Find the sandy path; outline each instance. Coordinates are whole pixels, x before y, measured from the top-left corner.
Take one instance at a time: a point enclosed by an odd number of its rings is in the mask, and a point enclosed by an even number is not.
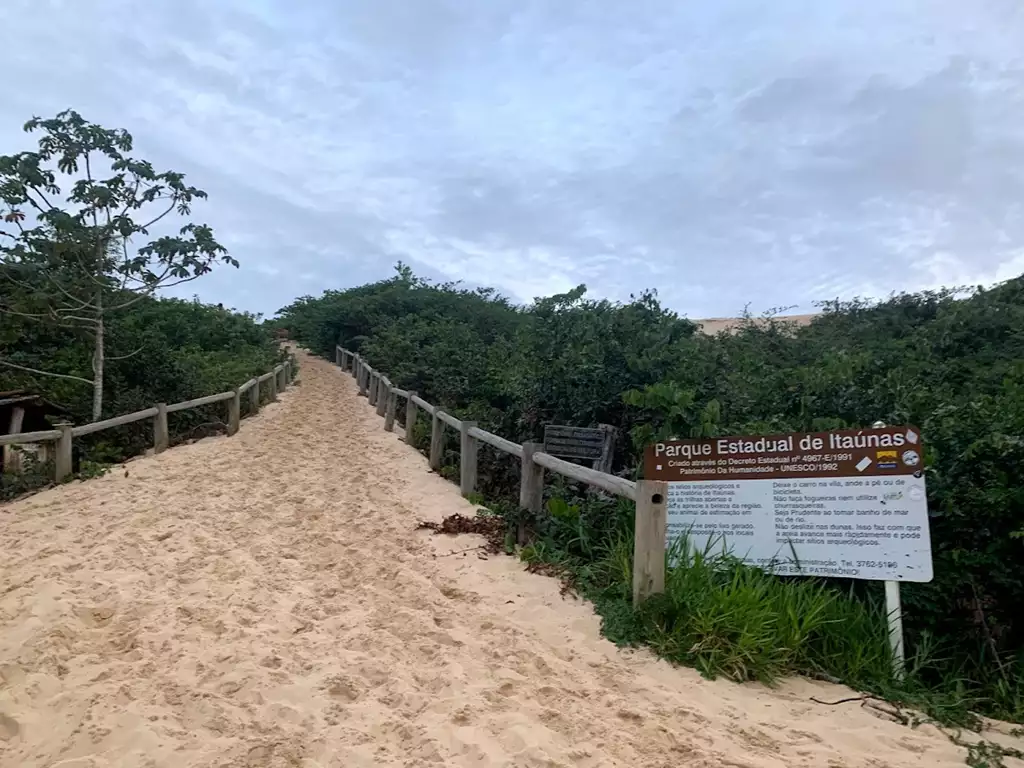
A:
[[[877,718],[853,704],[829,709],[809,702],[807,696],[840,697],[844,690],[799,681],[776,691],[702,680],[692,671],[675,669],[643,652],[624,654],[598,637],[598,621],[585,604],[560,598],[555,581],[525,573],[512,558],[445,554],[466,547],[468,542],[414,532],[415,520],[472,511],[454,486],[429,473],[422,458],[382,428],[350,378],[323,361],[304,359],[300,386],[244,425],[236,438],[213,438],[135,462],[101,479],[73,484],[0,508],[0,766],[94,768],[101,766],[586,766],[721,766],[748,767],[963,766],[963,754],[930,726],[912,730]]]

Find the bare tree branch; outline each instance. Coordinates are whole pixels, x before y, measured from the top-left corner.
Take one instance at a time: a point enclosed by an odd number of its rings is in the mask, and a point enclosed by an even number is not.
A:
[[[0,273],[4,279],[13,284],[31,293],[35,291],[35,287],[28,283],[23,282],[13,277],[7,269]]]
[[[108,311],[115,311],[127,308],[153,295],[157,289],[157,287],[153,287],[145,291],[137,292],[134,298],[120,304],[108,307]]]
[[[32,184],[32,188],[39,196],[48,207],[48,210],[55,208],[45,195],[43,191],[38,187]]]
[[[66,297],[72,301],[77,303],[77,307],[69,308],[73,311],[77,311],[90,306],[89,301],[84,301],[80,298],[74,295],[65,289],[54,276],[47,271],[45,274],[51,284]]]
[[[134,351],[128,354],[119,356],[106,356],[105,359],[107,362],[124,360],[132,357],[145,349],[145,344]]]
[[[77,381],[87,384],[94,385],[94,381],[72,375],[49,372],[23,366],[0,359],[0,364],[12,368],[36,374],[53,377]]]
[[[35,209],[44,214],[53,208],[53,207],[46,198],[44,194],[37,188],[26,184],[25,189],[25,194],[26,198]],[[40,196],[45,204],[50,207],[44,207],[35,200],[29,194],[30,189]]]
[[[156,290],[175,286],[192,281],[200,277],[204,276],[204,274],[197,274],[170,283],[155,285],[144,291],[138,292],[136,297],[121,304],[108,307],[107,309],[111,311],[122,309],[133,305],[144,299],[153,295]]]
[[[136,283],[141,286],[145,286],[147,292],[150,294],[162,286],[162,282],[170,273],[172,269],[172,264],[168,263],[163,272],[156,276],[154,280],[148,281],[142,279],[134,276],[126,272],[125,279],[122,284],[122,289],[125,289],[129,281]],[[127,290],[138,291],[134,287]]]
[[[100,321],[96,318],[92,318],[67,314],[62,313],[54,317],[59,321],[73,320],[82,323],[98,325]]]
[[[120,286],[122,291],[126,289],[129,279],[131,279],[131,272],[128,268],[129,257],[127,247],[127,238],[121,237],[121,245],[123,257],[123,263],[125,267],[123,271],[123,278]]]
[[[124,208],[121,209],[119,216],[125,216],[130,208],[133,201],[137,199],[138,193],[140,187],[141,181],[137,176],[135,182],[135,187],[131,194],[127,199]]]
[[[150,221],[145,224],[141,225],[141,229],[148,229],[152,225],[156,223],[167,215],[174,210],[176,201],[172,198],[171,205],[164,212],[160,214]]]
[[[11,309],[0,305],[0,312],[12,315],[37,320],[49,318],[49,314],[44,313],[40,314],[34,314],[26,313]]]

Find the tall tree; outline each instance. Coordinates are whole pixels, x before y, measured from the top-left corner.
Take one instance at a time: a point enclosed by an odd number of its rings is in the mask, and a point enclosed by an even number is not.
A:
[[[92,348],[92,375],[72,375],[19,364],[0,356],[0,364],[41,375],[67,377],[93,386],[93,419],[102,418],[105,353],[105,321],[110,313],[126,310],[159,290],[196,279],[209,272],[216,263],[239,265],[215,239],[210,226],[188,222],[174,230],[166,225],[176,217],[188,218],[194,200],[207,198],[206,192],[185,184],[184,175],[175,171],[156,172],[150,162],[132,158],[132,136],[123,129],[107,129],[84,120],[76,111],[67,110],[48,120],[33,118],[24,125],[25,132],[41,131],[37,150],[0,157],[0,277],[9,284],[0,293],[0,313],[80,330]],[[149,229],[156,226],[167,234],[152,236]]]

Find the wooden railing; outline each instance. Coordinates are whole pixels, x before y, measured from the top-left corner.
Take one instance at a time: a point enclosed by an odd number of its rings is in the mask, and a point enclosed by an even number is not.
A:
[[[155,454],[166,450],[170,444],[167,414],[226,401],[228,410],[226,423],[228,437],[238,432],[241,417],[241,397],[247,393],[250,414],[258,413],[260,407],[261,385],[269,381],[269,397],[272,402],[276,400],[278,392],[283,390],[293,381],[294,367],[294,356],[267,373],[251,379],[233,390],[168,405],[161,403],[150,408],[100,421],[77,426],[65,422],[56,424],[53,430],[0,435],[0,446],[21,444],[56,443],[53,455],[55,481],[60,482],[72,474],[73,439],[109,429],[149,419],[153,420],[153,447]]]
[[[373,368],[359,355],[336,345],[335,363],[354,377],[359,391],[384,419],[384,429],[393,432],[398,398],[406,399],[405,442],[411,445],[418,415],[421,410],[430,417],[432,426],[428,461],[431,469],[437,472],[441,467],[444,432],[446,425],[460,434],[460,489],[464,496],[475,492],[477,483],[477,456],[480,443],[484,443],[521,460],[520,507],[537,515],[543,511],[544,471],[549,470],[570,479],[634,501],[636,505],[633,581],[633,602],[638,603],[650,595],[664,591],[667,483],[643,480],[636,482],[569,462],[544,452],[542,443],[530,442],[518,444],[480,428],[475,422],[459,419],[422,399],[417,393],[396,388],[386,376]]]

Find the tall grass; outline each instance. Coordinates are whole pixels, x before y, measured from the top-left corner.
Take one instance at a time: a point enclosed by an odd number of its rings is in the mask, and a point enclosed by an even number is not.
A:
[[[891,668],[885,617],[876,607],[855,600],[817,579],[782,579],[748,566],[711,544],[699,551],[685,537],[676,541],[669,555],[665,592],[641,606],[647,643],[665,658],[693,666],[708,676],[723,675],[732,679],[771,682],[784,674],[813,673],[848,680],[888,678]]]
[[[854,688],[920,709],[941,722],[960,725],[977,724],[973,710],[992,710],[996,702],[980,699],[970,677],[950,673],[928,637],[919,638],[902,679],[894,677],[884,601],[874,586],[802,577],[778,577],[744,564],[714,542],[700,550],[684,537],[667,554],[665,591],[635,608],[632,604],[633,505],[599,497],[572,498],[567,488],[556,487],[544,513],[526,521],[532,541],[519,552],[524,561],[554,566],[575,589],[593,602],[602,619],[602,633],[620,645],[646,645],[665,659],[695,668],[706,676],[770,683],[786,675],[806,675],[845,683]],[[507,517],[511,531],[522,522],[524,513],[510,503],[491,506]],[[1007,701],[1019,701],[1019,691],[1007,691]]]

